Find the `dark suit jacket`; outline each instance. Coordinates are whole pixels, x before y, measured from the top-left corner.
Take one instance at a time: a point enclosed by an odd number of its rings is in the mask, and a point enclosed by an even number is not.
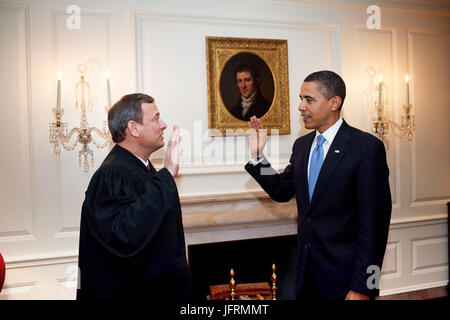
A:
[[[255,97],[255,100],[248,110],[244,117],[242,114],[242,108],[241,101],[234,105],[230,110],[233,116],[241,120],[249,121],[252,116],[256,116],[256,117],[260,118],[266,114],[270,107],[271,103],[263,97],[258,90]]]
[[[272,199],[281,202],[289,201],[295,194],[298,208],[298,241],[296,294],[299,295],[304,279],[305,271],[308,264],[315,274],[320,291],[325,299],[344,299],[350,289],[363,294],[373,296],[378,294],[377,288],[370,290],[367,285],[368,278],[374,275],[373,271],[367,272],[368,266],[377,265],[381,269],[388,235],[392,205],[388,178],[389,172],[383,143],[375,137],[350,126],[344,120],[323,162],[311,203],[308,196],[307,169],[310,149],[315,136],[315,131],[299,138],[295,142],[289,164],[281,174],[277,174],[267,162],[254,165],[248,163],[245,168],[253,176]],[[266,167],[264,174],[260,174],[262,167]]]

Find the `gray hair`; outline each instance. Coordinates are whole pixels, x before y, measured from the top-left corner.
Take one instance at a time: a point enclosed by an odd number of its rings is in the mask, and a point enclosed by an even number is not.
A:
[[[143,122],[143,115],[141,107],[142,103],[153,103],[154,99],[150,96],[145,94],[139,93],[135,93],[133,94],[125,95],[117,102],[112,106],[108,113],[108,124],[109,130],[112,136],[112,140],[116,143],[121,142],[125,139],[126,135],[126,129],[128,122],[132,120],[140,124],[144,123]]]

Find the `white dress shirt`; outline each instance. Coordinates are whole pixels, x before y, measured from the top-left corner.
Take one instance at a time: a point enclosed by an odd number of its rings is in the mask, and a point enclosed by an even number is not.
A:
[[[242,102],[241,101],[242,111],[242,116],[245,117],[245,116],[248,111],[250,107],[254,102],[256,97],[256,90],[247,100],[245,97],[241,96]]]
[[[144,165],[146,168],[149,164],[148,158],[147,160],[144,160],[139,157],[135,155],[135,157],[139,159]]]

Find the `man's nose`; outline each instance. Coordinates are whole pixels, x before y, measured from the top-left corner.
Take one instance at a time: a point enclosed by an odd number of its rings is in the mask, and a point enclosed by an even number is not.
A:
[[[162,119],[161,121],[161,127],[164,131],[167,127],[167,125]]]
[[[305,105],[303,101],[301,101],[298,107],[299,112],[300,111],[302,111],[306,110]]]

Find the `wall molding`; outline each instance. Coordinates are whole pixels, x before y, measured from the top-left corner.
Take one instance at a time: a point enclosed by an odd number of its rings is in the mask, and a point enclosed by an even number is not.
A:
[[[51,171],[52,206],[54,221],[54,230],[53,239],[77,237],[79,231],[79,226],[70,225],[65,225],[64,220],[64,215],[71,216],[74,214],[63,206],[63,194],[64,184],[62,179],[63,153],[69,152],[62,148],[61,155],[55,155],[51,148]],[[64,54],[59,53],[57,48],[64,47],[64,41],[58,42],[58,34],[61,26],[58,22],[58,17],[69,17],[66,11],[66,7],[52,6],[46,9],[50,17],[50,33],[51,37],[50,41],[53,58],[53,62],[55,73],[61,63],[64,62]],[[101,35],[104,40],[104,57],[102,54],[102,61],[104,60],[105,66],[111,70],[112,20],[111,16],[113,12],[112,10],[89,9],[82,8],[82,16],[98,19],[104,22],[105,30]],[[65,107],[67,115],[65,119],[69,124],[69,130],[75,127],[79,127],[79,118],[70,118],[67,109],[73,108],[73,104]],[[63,92],[72,92],[74,86],[71,84],[63,86]],[[94,107],[94,112],[104,112],[102,109]],[[80,144],[73,151],[75,160],[75,154],[80,148]],[[86,28],[81,20],[81,29]],[[81,60],[77,63],[87,63]],[[92,149],[95,154],[97,148]],[[75,99],[74,94],[69,95]],[[72,69],[75,75],[76,69]],[[90,119],[94,118],[91,113]],[[62,99],[64,98],[64,94],[62,94]],[[73,79],[77,79],[76,75]]]
[[[399,115],[400,111],[396,108],[398,99],[398,94],[397,81],[394,80],[398,78],[398,28],[393,26],[382,26],[380,29],[370,30],[365,25],[357,24],[353,24],[352,27],[354,39],[354,44],[357,48],[360,45],[358,41],[358,33],[362,32],[370,34],[387,34],[390,36],[391,52],[390,50],[391,67],[389,71],[391,75],[391,79],[392,84],[390,85],[389,96],[391,103],[389,107],[390,117],[394,120],[400,119]],[[395,194],[395,198],[393,202],[393,209],[397,209],[401,207],[399,197],[401,193],[401,183],[400,185],[401,178],[400,161],[401,157],[400,148],[400,143],[399,139],[396,139],[392,131],[388,135],[389,142],[395,153],[394,160]],[[363,112],[366,118],[371,122],[375,114],[373,113],[367,114],[365,109]],[[371,107],[369,111],[374,110]],[[368,132],[374,135],[372,131]],[[386,151],[387,155],[389,152],[387,149]],[[390,167],[390,172],[393,170]],[[372,124],[368,127],[371,128]]]
[[[182,206],[186,204],[201,204],[207,202],[217,202],[236,201],[254,199],[268,199],[270,198],[265,191],[259,191],[242,192],[234,193],[213,194],[209,195],[187,196],[181,196],[180,201]]]
[[[247,174],[245,169],[245,165],[248,161],[235,164],[212,164],[208,165],[198,164],[186,164],[180,166],[179,175],[181,176],[204,175],[212,175],[228,173],[243,173]],[[279,170],[283,171],[285,167],[289,164],[289,159],[283,159],[276,163],[274,161],[273,165],[280,168]],[[159,169],[163,167],[162,161],[157,161],[154,167]]]
[[[0,295],[0,299],[2,296],[26,294],[33,290],[33,289],[37,287],[38,283],[38,281],[30,281],[32,282],[14,283],[9,283],[5,284]]]
[[[19,87],[26,92],[21,92],[18,101],[19,108],[18,108],[20,127],[18,129],[20,134],[17,143],[21,145],[23,153],[16,156],[20,166],[24,169],[20,177],[23,183],[24,192],[27,189],[22,198],[24,201],[29,200],[29,209],[30,227],[19,230],[0,232],[0,242],[35,240],[35,230],[37,221],[35,201],[35,182],[33,174],[33,156],[32,133],[33,129],[32,122],[31,75],[30,68],[30,27],[29,6],[24,4],[0,3],[0,11],[10,11],[16,13],[19,19],[23,19],[23,24],[17,24],[18,34],[17,44],[21,60],[19,64],[20,74],[24,78],[19,78]]]
[[[394,289],[389,289],[383,290],[381,286],[380,290],[380,296],[383,296],[395,294],[409,292],[420,290],[433,288],[437,287],[446,286],[448,283],[448,281],[439,281],[437,282],[433,282],[425,284],[421,284],[410,286],[399,287]]]
[[[394,270],[391,270],[387,271],[383,267],[381,274],[381,280],[384,280],[397,278],[401,277],[402,263],[402,245],[400,240],[396,240],[398,241],[387,242],[386,252],[385,256],[389,255],[390,250],[394,250],[393,254],[391,255],[394,260],[394,264],[395,266]]]
[[[434,245],[441,245],[448,242],[447,237],[441,236],[438,237],[435,236],[431,237],[427,237],[423,238],[411,239],[412,255],[412,271],[411,275],[415,275],[424,274],[435,272],[444,271],[448,270],[448,263],[443,261],[439,263],[435,264],[421,264],[419,260],[420,260],[420,247]],[[447,245],[444,246],[447,247]]]
[[[58,252],[34,255],[18,256],[11,258],[5,257],[6,269],[12,269],[59,264],[73,263],[78,261],[78,251],[69,251],[65,252]],[[213,230],[230,230],[250,226],[254,227],[296,224],[297,211],[291,212],[287,210],[279,218],[274,220],[250,221],[242,221],[235,226],[229,225],[219,226],[215,228],[207,225],[203,226],[204,222],[195,224],[195,220],[202,221],[204,212],[196,215],[193,219],[193,223],[191,227],[185,228],[185,233],[192,232],[205,232]],[[256,199],[269,200],[264,191],[255,191],[247,195],[240,193],[232,194],[209,195],[200,197],[194,196],[184,197],[184,204],[194,205],[202,203],[212,201],[218,202],[223,201],[237,201],[251,199]],[[445,224],[447,223],[447,217],[445,213],[441,215],[396,219],[392,220],[390,230]],[[183,221],[190,214],[183,214]],[[229,214],[229,211],[225,211],[221,214]],[[386,275],[382,278],[389,277],[391,275]],[[393,293],[404,292],[400,290]],[[399,259],[397,263],[402,263]],[[417,290],[415,286],[412,290]],[[262,217],[255,216],[257,219]],[[390,292],[385,294],[391,294]]]
[[[71,251],[67,252],[55,252],[51,253],[34,255],[20,256],[14,257],[12,258],[4,257],[7,270],[12,269],[24,268],[42,266],[62,264],[77,262],[78,260],[78,252]]]
[[[438,205],[446,205],[450,200],[450,198],[441,198],[443,199],[431,200],[423,200],[423,201],[415,199],[417,200],[415,201],[411,202],[411,207],[426,207]]]
[[[301,22],[297,19],[283,19],[279,17],[267,16],[248,16],[248,14],[235,14],[209,15],[204,13],[171,11],[162,11],[150,10],[146,11],[142,10],[136,10],[132,12],[135,21],[135,25],[139,26],[142,22],[149,21],[177,22],[219,24],[229,24],[251,26],[260,26],[276,28],[291,28],[315,31],[333,31],[341,25],[336,23],[305,22]]]
[[[391,219],[391,225],[390,229],[410,228],[411,227],[424,226],[440,224],[446,224],[448,219],[447,218],[447,214],[440,214],[436,215],[428,215],[413,217],[401,218],[397,218]]]
[[[340,57],[336,58],[331,51],[331,60],[338,60],[339,64],[335,66],[340,72],[341,68],[340,53],[341,53],[340,42],[340,24],[334,23],[313,23],[299,22],[298,20],[274,18],[270,16],[256,17],[250,17],[247,15],[236,14],[230,15],[214,15],[214,16],[203,14],[181,12],[153,11],[136,10],[132,12],[132,20],[134,24],[134,34],[133,34],[136,63],[136,77],[137,91],[141,92],[144,88],[143,51],[142,43],[144,42],[142,28],[143,30],[145,22],[153,22],[155,21],[181,23],[194,23],[198,24],[202,23],[213,24],[227,24],[249,26],[255,27],[288,28],[326,32],[337,32],[337,39],[331,39],[331,46],[338,44],[339,48],[338,53]]]
[[[410,173],[412,182],[411,189],[411,207],[421,207],[446,204],[450,199],[446,196],[439,198],[419,197],[417,194],[417,165],[416,161],[417,157],[416,138],[411,143],[411,171]],[[407,28],[406,32],[407,34],[407,44],[408,66],[408,74],[414,74],[414,35],[443,36],[450,37],[450,33],[446,31],[435,29]],[[417,106],[414,93],[415,91],[415,82],[413,78],[410,84],[411,102],[415,109]]]
[[[445,0],[421,1],[424,3],[419,3],[415,1],[384,0],[383,3],[376,3],[383,10],[394,12],[414,13],[423,14],[430,14],[442,16],[450,16],[450,7]],[[305,5],[316,7],[323,5],[345,8],[360,8],[365,10],[369,6],[375,3],[372,0],[298,0],[294,2],[285,0],[237,0],[227,0],[227,2],[232,2],[244,4],[248,4],[250,2],[261,4],[277,6],[302,7],[307,6]]]

